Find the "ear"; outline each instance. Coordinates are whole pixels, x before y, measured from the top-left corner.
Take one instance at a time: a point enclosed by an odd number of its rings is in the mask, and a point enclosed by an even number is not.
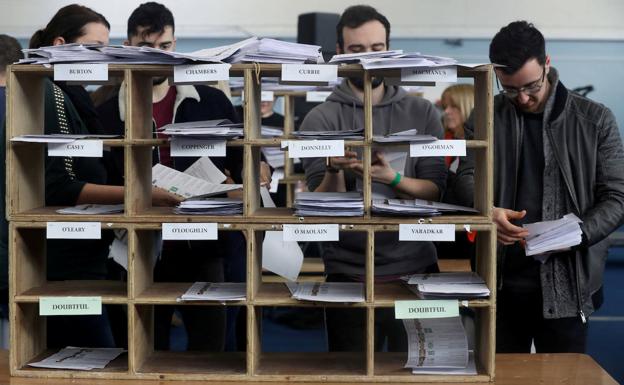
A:
[[[60,37],[57,37],[53,40],[52,45],[56,46],[57,45],[61,45],[65,44],[65,39],[63,37],[59,36]]]
[[[545,62],[545,66],[546,74],[550,73],[549,72],[550,66],[551,65],[550,56],[548,55],[546,55]]]

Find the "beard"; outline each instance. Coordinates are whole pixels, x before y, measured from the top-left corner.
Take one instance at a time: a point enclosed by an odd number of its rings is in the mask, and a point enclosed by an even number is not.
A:
[[[165,82],[168,78],[165,76],[163,77],[156,77],[152,78],[152,85],[155,86],[159,85]]]
[[[362,91],[364,90],[364,82],[362,77],[352,77],[354,78],[349,78],[349,81],[358,89]],[[374,90],[376,88],[383,84],[383,77],[381,77],[375,76],[377,77],[372,77],[371,81],[371,85]]]

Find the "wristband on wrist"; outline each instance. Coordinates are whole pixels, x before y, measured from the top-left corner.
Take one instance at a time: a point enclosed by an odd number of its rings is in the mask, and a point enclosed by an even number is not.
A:
[[[326,171],[332,173],[336,174],[337,173],[341,170],[337,168],[336,168],[331,165],[330,157],[327,157],[326,160]]]
[[[395,187],[400,183],[401,179],[402,178],[400,173],[398,172],[396,172],[396,174],[394,178],[389,184],[391,187]]]

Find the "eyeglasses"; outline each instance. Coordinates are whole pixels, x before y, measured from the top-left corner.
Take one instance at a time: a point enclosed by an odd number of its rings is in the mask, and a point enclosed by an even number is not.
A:
[[[542,75],[540,79],[533,82],[530,85],[519,88],[510,87],[506,86],[501,86],[499,82],[498,77],[496,77],[497,85],[499,92],[509,98],[513,99],[518,97],[521,92],[527,95],[531,95],[535,94],[540,91],[544,83],[545,77],[545,67],[544,65]]]

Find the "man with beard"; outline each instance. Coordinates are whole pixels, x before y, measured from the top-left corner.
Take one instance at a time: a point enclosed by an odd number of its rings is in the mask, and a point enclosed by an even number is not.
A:
[[[382,79],[374,77],[372,86],[373,130],[375,134],[382,135],[416,128],[419,134],[429,134],[442,139],[443,131],[439,114],[431,103],[421,98],[409,95],[400,87],[384,85]],[[443,157],[408,158],[403,169],[394,170],[382,152],[374,152],[370,169],[375,191],[384,191],[385,196],[438,200],[444,190],[446,181],[446,169]],[[402,275],[437,271],[437,258],[433,242],[399,242],[397,233],[375,233],[375,282],[397,281]],[[335,88],[326,101],[312,110],[302,122],[301,130],[344,130],[364,127],[363,84],[361,76],[345,80]],[[370,6],[352,6],[344,11],[337,26],[337,53],[353,53],[389,50],[390,25],[387,19]],[[345,151],[345,157],[309,158],[303,161],[309,191],[334,192],[356,191],[363,171],[361,157],[356,151]],[[342,234],[339,243],[323,242],[323,257],[328,282],[364,282],[366,240],[364,234]],[[327,308],[326,313],[329,347],[330,351],[365,351],[365,335],[366,315],[364,309],[349,309]],[[387,342],[390,351],[407,351],[407,338],[402,323],[394,318],[393,309],[377,309],[375,315],[375,347],[378,351]]]

